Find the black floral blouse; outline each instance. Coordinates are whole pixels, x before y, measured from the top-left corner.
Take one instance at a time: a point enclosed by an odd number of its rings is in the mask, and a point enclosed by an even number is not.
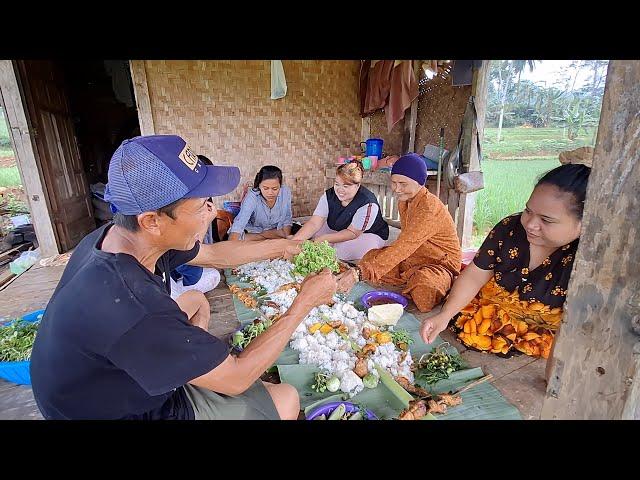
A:
[[[535,270],[529,271],[530,252],[525,230],[521,223],[521,212],[502,219],[490,232],[484,241],[474,259],[475,265],[484,270],[494,269],[495,282],[510,292],[519,287],[519,299],[532,302],[538,301],[553,308],[562,306],[566,298],[567,288],[578,244],[579,238],[558,249],[549,256]]]

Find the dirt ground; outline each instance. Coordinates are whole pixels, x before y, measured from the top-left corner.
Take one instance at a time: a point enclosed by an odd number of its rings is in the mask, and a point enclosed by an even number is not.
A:
[[[23,186],[16,187],[0,187],[0,242],[5,235],[14,228],[10,218],[11,216],[20,215],[20,214],[29,212],[27,198]]]
[[[15,165],[16,164],[15,159],[15,157],[11,156],[0,156],[0,168],[5,167],[10,167]]]

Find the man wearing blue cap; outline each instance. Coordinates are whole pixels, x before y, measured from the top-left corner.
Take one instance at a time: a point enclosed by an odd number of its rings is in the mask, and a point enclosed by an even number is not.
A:
[[[170,294],[170,271],[187,262],[203,266],[224,267],[261,259],[282,256],[295,251],[295,243],[285,240],[270,240],[246,250],[243,242],[225,242],[201,246],[198,240],[215,207],[207,199],[234,191],[240,179],[239,168],[203,165],[181,137],[172,135],[141,136],[123,142],[113,155],[109,168],[106,197],[114,212],[114,221],[92,232],[78,244],[47,307],[32,350],[31,374],[34,396],[42,415],[48,419],[293,419],[299,414],[299,397],[293,386],[265,384],[259,380],[261,374],[273,364],[302,320],[314,306],[330,302],[336,290],[336,280],[328,270],[307,278],[289,311],[237,357],[229,355],[228,345],[208,333],[210,305],[202,293],[192,290],[172,301]]]
[[[424,185],[427,178],[427,169],[424,161],[418,154],[410,153],[399,158],[393,165],[391,175],[392,190],[398,201],[401,224],[401,233],[392,245],[380,249],[370,250],[362,259],[358,266],[363,279],[372,283],[378,283],[404,287],[402,292],[410,295],[419,310],[423,312],[429,311],[442,300],[451,287],[452,281],[460,273],[461,259],[461,250],[454,223],[447,209],[439,199],[428,191]]]

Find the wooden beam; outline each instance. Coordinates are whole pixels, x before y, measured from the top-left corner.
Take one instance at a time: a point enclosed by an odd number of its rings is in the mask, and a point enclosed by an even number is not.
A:
[[[460,194],[453,189],[448,189],[447,202],[447,206],[450,214],[456,226],[457,235],[459,239],[462,239],[463,232],[462,228],[463,224],[458,221],[458,215],[460,200]]]
[[[364,142],[370,138],[371,134],[371,118],[372,117],[369,116],[362,118],[361,137],[361,141]]]
[[[569,286],[563,321],[555,342],[551,373],[541,415],[542,419],[640,419],[640,199],[638,195],[640,188],[640,61],[613,60],[609,65],[593,162],[586,198],[581,237]]]
[[[9,284],[13,282],[13,280],[18,277],[7,268],[6,270],[0,273],[0,291],[4,289],[4,287],[9,285]]]
[[[402,144],[402,153],[405,154],[409,152],[413,152],[415,147],[415,142],[417,119],[417,112],[419,99],[419,95],[412,101],[408,115],[405,111],[404,122],[404,128]],[[419,61],[413,60],[414,75],[416,76],[416,80],[419,79]]]
[[[8,60],[0,60],[0,101],[4,109],[19,172],[27,197],[30,213],[40,248],[43,256],[50,256],[60,253],[50,209],[48,203],[48,195],[42,173],[40,169],[34,132],[30,125],[27,109],[23,102],[19,77],[15,62]]]
[[[477,147],[477,140],[479,136],[481,145],[484,137],[484,129],[489,68],[490,60],[484,60],[480,68],[473,72],[472,91],[471,95],[474,96],[477,116],[477,130],[474,125],[470,131],[468,147],[467,152],[463,152],[463,162],[466,157],[469,166],[469,171],[476,171],[480,170],[480,162]],[[473,217],[474,213],[476,196],[477,192],[460,195],[459,204],[458,221],[457,225],[458,229],[458,234],[461,241],[462,248],[471,248],[473,224]]]
[[[155,134],[153,115],[150,98],[146,73],[145,60],[130,60],[130,68],[136,101],[141,133],[143,135],[151,135]]]
[[[26,247],[31,245],[31,243],[26,243],[19,245],[3,252],[0,255],[0,261],[3,261],[12,257],[14,254],[19,253]]]

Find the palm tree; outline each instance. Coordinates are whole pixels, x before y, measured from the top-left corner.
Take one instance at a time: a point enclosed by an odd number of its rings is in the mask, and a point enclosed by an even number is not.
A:
[[[515,95],[517,100],[519,94],[519,90],[521,75],[527,65],[529,66],[530,73],[534,70],[536,62],[542,63],[541,61],[531,60],[512,60],[514,72],[517,74],[516,93]]]
[[[497,142],[501,142],[501,136],[503,120],[505,113],[505,108],[507,101],[507,97],[515,75],[517,75],[516,99],[518,95],[521,74],[528,63],[531,72],[535,66],[536,60],[507,60],[505,61],[494,61],[493,66],[495,70],[494,77],[497,81],[498,85],[498,95],[500,102],[500,111],[497,138]]]
[[[510,61],[495,61],[496,72],[498,83],[498,92],[500,103],[500,111],[498,129],[496,141],[501,142],[501,134],[506,102],[508,91],[512,81],[512,77],[514,72]]]

